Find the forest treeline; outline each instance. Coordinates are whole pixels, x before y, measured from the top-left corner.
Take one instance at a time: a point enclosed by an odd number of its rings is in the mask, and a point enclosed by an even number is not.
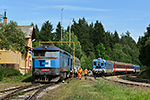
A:
[[[75,53],[76,57],[80,58],[81,66],[84,68],[92,69],[92,60],[96,58],[102,58],[108,60],[135,64],[149,67],[150,63],[149,59],[150,49],[150,26],[147,27],[147,32],[144,33],[144,36],[140,37],[137,43],[135,41],[131,36],[131,33],[128,31],[124,33],[122,33],[120,37],[118,33],[116,30],[114,32],[106,31],[105,30],[102,23],[100,21],[96,20],[96,21],[97,22],[88,24],[84,17],[76,21],[74,21],[71,27],[71,41],[75,42],[76,48]],[[45,21],[42,26],[40,30],[39,30],[37,25],[35,25],[36,40],[37,41],[33,43],[34,48],[38,46],[39,41],[60,41],[61,39],[61,23],[59,22],[58,21],[57,28],[54,30],[53,26],[50,21]],[[69,25],[67,29],[68,30],[62,30],[62,41],[69,41]],[[65,44],[54,44],[57,46],[67,51],[72,54],[72,50]],[[72,45],[71,43],[71,47],[73,47]],[[32,25],[34,25],[33,22]],[[143,34],[142,32],[141,35]]]

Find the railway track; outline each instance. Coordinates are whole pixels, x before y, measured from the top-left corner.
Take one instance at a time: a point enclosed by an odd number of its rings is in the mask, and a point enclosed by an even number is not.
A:
[[[8,89],[1,91],[0,92],[0,93],[4,95],[1,95],[0,100],[3,100],[16,99],[31,100],[35,100],[37,95],[38,94],[42,91],[44,91],[42,90],[50,86],[54,85],[54,83],[45,84],[45,85],[37,83],[38,84],[34,84],[22,86],[9,89]],[[31,93],[33,94],[26,96],[20,97],[18,96],[29,92],[31,91],[35,91]]]
[[[143,87],[150,87],[150,83],[149,85],[150,82],[147,80],[142,80],[135,78],[137,76],[120,75],[116,76],[112,76],[104,77],[105,80],[111,81],[124,85],[136,86]]]
[[[24,100],[35,100],[38,94],[42,92],[42,91],[48,87],[54,85],[51,83],[49,84],[45,84],[47,85],[42,86],[32,95],[31,95]]]

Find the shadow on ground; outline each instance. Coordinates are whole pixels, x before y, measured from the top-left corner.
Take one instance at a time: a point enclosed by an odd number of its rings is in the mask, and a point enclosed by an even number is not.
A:
[[[33,81],[32,76],[31,76],[27,78],[22,81],[23,82],[29,82],[33,83]]]

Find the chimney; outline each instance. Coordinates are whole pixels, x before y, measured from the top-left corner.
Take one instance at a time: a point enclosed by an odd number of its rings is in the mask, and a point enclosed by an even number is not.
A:
[[[6,11],[5,10],[3,20],[3,24],[6,25],[7,23]]]

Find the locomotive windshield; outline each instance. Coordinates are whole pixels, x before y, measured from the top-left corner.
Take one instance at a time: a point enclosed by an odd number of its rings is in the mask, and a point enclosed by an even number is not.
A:
[[[96,62],[94,62],[94,66],[96,66]]]
[[[58,58],[59,52],[57,51],[52,52],[48,51],[45,53],[45,57],[49,57]]]
[[[57,51],[34,51],[34,56],[37,57],[45,57],[58,58],[59,52]]]
[[[34,51],[34,56],[43,57],[45,56],[45,51]]]
[[[104,62],[101,62],[101,66],[104,66]]]
[[[98,62],[98,66],[100,66],[100,62]]]

